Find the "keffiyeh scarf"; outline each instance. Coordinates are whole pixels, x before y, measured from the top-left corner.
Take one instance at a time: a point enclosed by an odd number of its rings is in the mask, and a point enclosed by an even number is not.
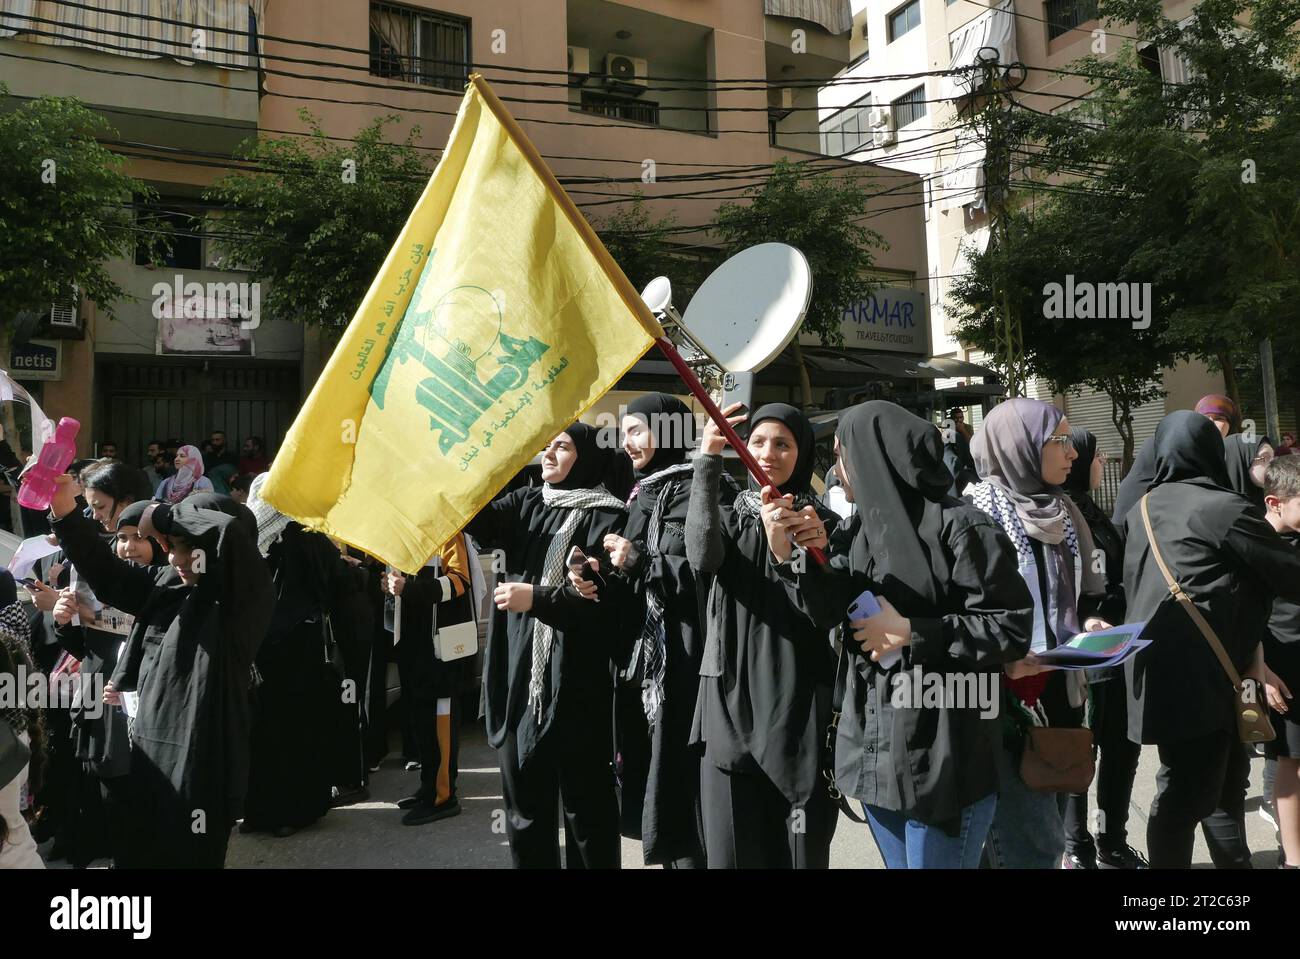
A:
[[[652,579],[647,581],[646,596],[646,614],[632,659],[633,672],[639,661],[643,668],[642,702],[647,721],[652,727],[664,699],[667,651],[666,629],[664,625],[664,599],[661,585]],[[645,546],[648,560],[652,562],[659,553],[658,546],[663,527],[663,516],[668,500],[677,488],[676,483],[670,481],[693,473],[694,467],[690,462],[669,467],[643,479],[634,487],[629,505],[640,492],[658,492],[648,521]]]
[[[547,549],[540,586],[561,586],[566,572],[565,560],[572,546],[573,536],[585,510],[596,508],[625,510],[625,503],[611,495],[603,486],[586,489],[556,489],[547,484],[542,489],[543,503],[547,508],[568,510],[568,514]],[[540,715],[546,675],[554,639],[554,628],[534,618],[532,660],[528,699]]]

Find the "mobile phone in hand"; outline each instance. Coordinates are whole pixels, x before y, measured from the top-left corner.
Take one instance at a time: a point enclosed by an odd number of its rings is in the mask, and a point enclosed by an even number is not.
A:
[[[847,614],[850,621],[868,619],[882,612],[880,605],[872,592],[868,590],[862,593],[850,604]],[[901,659],[902,653],[901,648],[882,655],[877,661],[881,668],[887,670],[891,668]]]
[[[589,582],[593,582],[598,586],[604,586],[605,582],[602,576],[591,568],[588,562],[588,558],[585,553],[580,547],[574,546],[570,551],[566,559],[566,565],[583,579]]]

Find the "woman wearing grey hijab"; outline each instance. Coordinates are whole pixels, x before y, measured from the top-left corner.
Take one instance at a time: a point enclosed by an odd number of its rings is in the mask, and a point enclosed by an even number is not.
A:
[[[1031,791],[1020,779],[1018,771],[1025,730],[1029,725],[1080,726],[1084,691],[1081,673],[1054,672],[1037,664],[1035,654],[1065,643],[1083,629],[1099,629],[1111,625],[1093,614],[1105,595],[1105,581],[1095,562],[1094,544],[1086,521],[1062,487],[1076,456],[1068,422],[1059,409],[1037,400],[1018,398],[1001,403],[985,419],[970,448],[982,482],[966,487],[964,498],[991,516],[1002,527],[1016,548],[1019,571],[1034,600],[1034,621],[1030,655],[1005,669],[1004,745],[999,758],[1001,787],[996,816],[985,847],[991,866],[1006,868],[1059,868],[1065,848],[1063,817],[1065,795]]]

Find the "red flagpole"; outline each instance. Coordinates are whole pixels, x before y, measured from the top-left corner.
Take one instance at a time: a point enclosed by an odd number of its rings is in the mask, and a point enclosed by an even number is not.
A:
[[[673,366],[695,398],[703,405],[709,416],[722,432],[730,445],[735,450],[748,471],[762,487],[775,486],[749,450],[746,443],[740,438],[695,374],[690,368],[673,343],[666,336],[657,338],[655,342]],[[826,557],[819,548],[807,546],[806,551],[821,565],[826,565]]]

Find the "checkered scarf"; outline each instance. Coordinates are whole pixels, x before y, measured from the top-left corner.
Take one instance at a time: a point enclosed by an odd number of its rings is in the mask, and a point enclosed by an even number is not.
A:
[[[16,673],[20,667],[24,667],[30,677],[38,673],[30,652],[30,630],[27,614],[21,602],[16,602],[0,610],[0,641]],[[16,704],[0,710],[0,714],[11,726],[15,733],[22,733],[40,724],[42,715],[39,708]],[[25,691],[15,683],[15,689],[25,702]]]
[[[614,497],[602,486],[586,489],[556,489],[547,484],[542,489],[543,502],[546,508],[568,510],[567,514],[560,528],[551,539],[544,562],[542,577],[538,586],[560,586],[566,573],[565,560],[571,548],[574,533],[586,510],[596,508],[626,509],[624,502]],[[534,618],[532,660],[528,699],[540,716],[546,674],[554,639],[554,628]]]
[[[634,667],[641,660],[643,679],[642,694],[643,708],[648,722],[652,727],[664,700],[667,651],[666,629],[664,625],[664,598],[661,584],[652,579],[647,581],[646,594],[646,613],[632,661]],[[640,492],[658,492],[648,522],[645,545],[648,560],[652,561],[659,553],[658,546],[663,524],[662,518],[669,498],[677,488],[677,483],[668,481],[693,473],[694,467],[692,463],[682,463],[661,470],[638,482],[629,501],[629,505]]]

